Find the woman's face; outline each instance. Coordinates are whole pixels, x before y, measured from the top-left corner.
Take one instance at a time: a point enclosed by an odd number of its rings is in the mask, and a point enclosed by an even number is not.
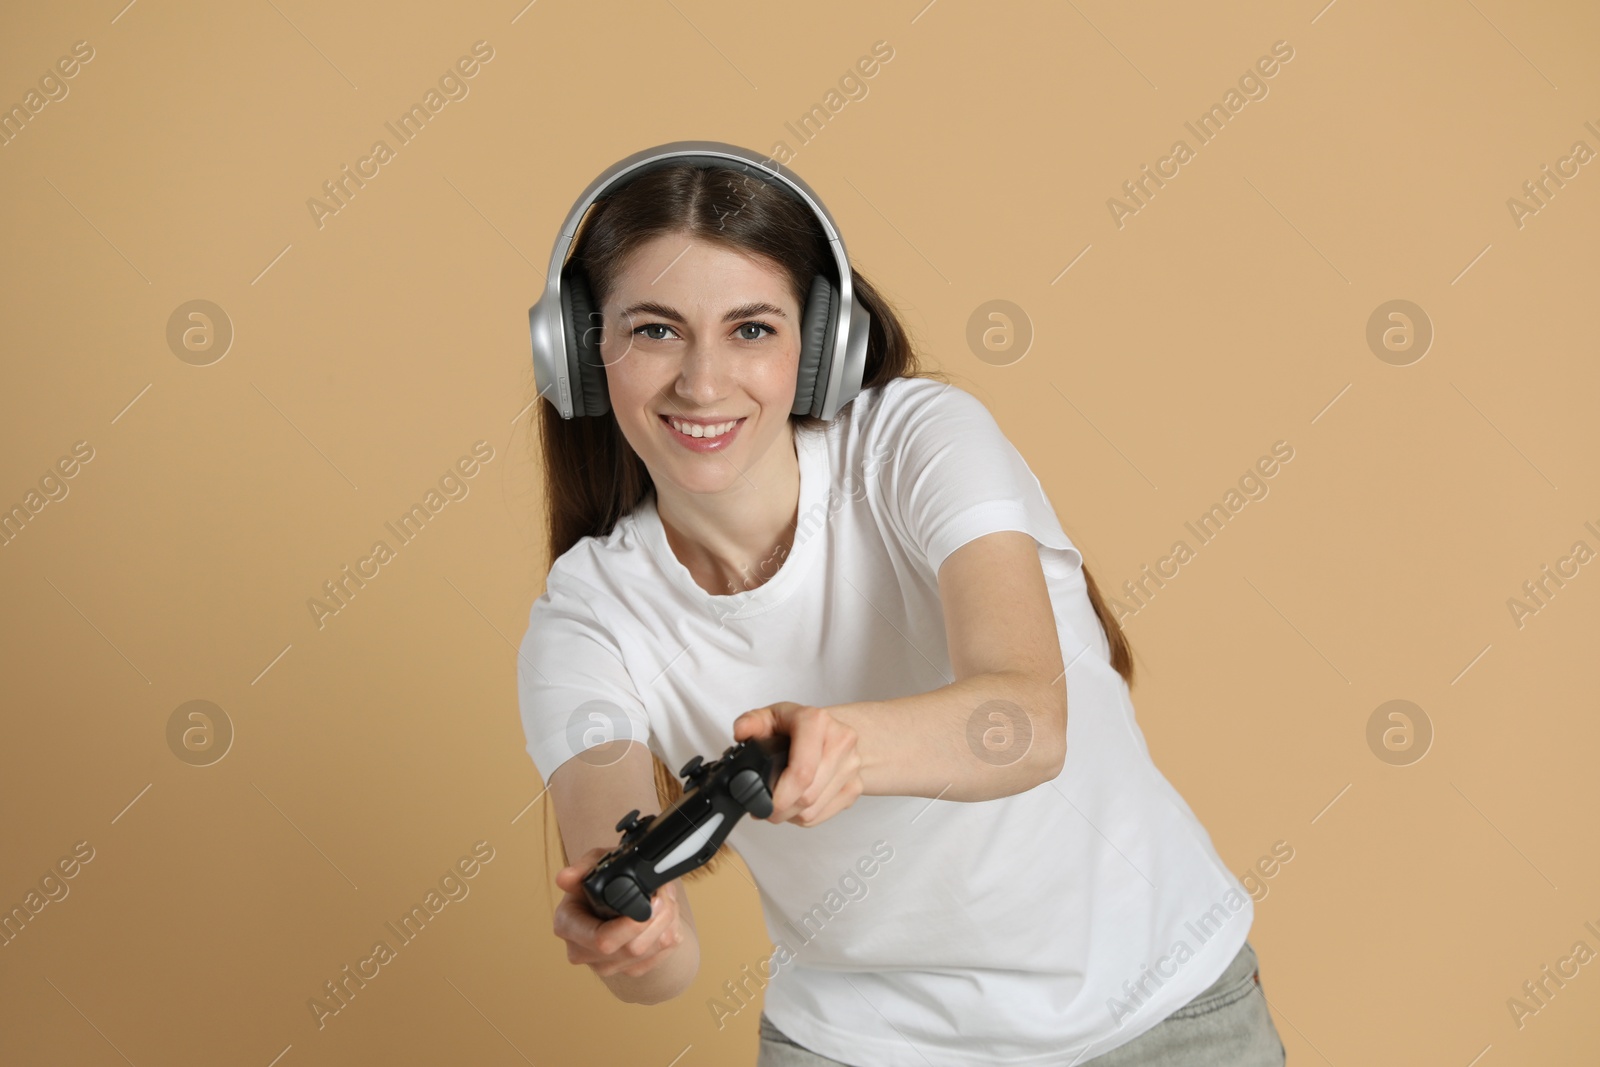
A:
[[[799,307],[780,268],[771,261],[680,234],[665,234],[641,246],[627,262],[603,305],[601,347],[611,404],[623,433],[659,485],[665,481],[688,493],[715,493],[739,484],[776,442],[789,440],[788,422],[795,397],[800,346]]]

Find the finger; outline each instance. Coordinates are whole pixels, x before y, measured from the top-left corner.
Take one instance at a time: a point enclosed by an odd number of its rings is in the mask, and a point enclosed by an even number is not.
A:
[[[553,918],[553,929],[556,936],[568,942],[589,946],[594,944],[603,922],[592,914],[583,903],[570,896],[556,907]]]
[[[816,809],[810,809],[806,812],[802,812],[800,818],[805,820],[802,825],[813,826],[830,818],[852,805],[860,797],[859,783],[851,780],[847,779],[833,795]]]
[[[802,806],[798,799],[816,779],[821,759],[821,740],[816,730],[803,724],[791,735],[789,757],[774,792],[774,811],[768,820],[774,822],[788,821]]]
[[[833,802],[839,791],[837,785],[830,785],[815,801],[802,807],[796,812],[791,821],[799,825],[809,827],[823,820],[819,816],[824,809]]]
[[[860,755],[853,732],[836,735],[833,746],[825,753],[818,777],[828,784],[809,805],[810,811],[801,813],[820,822],[815,816],[826,807],[853,781],[859,784]],[[853,797],[845,803],[853,802]]]
[[[638,951],[646,951],[660,936],[662,931],[671,929],[677,918],[676,884],[669,883],[659,888],[651,900],[651,915],[646,921],[640,922],[624,916],[602,921],[595,941],[597,949],[608,955],[620,954],[638,944]]]
[[[767,820],[775,823],[784,821],[791,814],[795,798],[810,780],[810,767],[808,759],[810,739],[806,732],[802,732],[790,735],[789,752],[783,769],[780,773],[772,793],[773,810]]]
[[[604,939],[587,942],[580,940],[569,942],[569,958],[572,962],[598,966],[625,966],[630,965],[660,949],[665,938],[653,938],[642,935],[618,944]]]
[[[638,977],[662,965],[667,957],[668,949],[664,948],[649,958],[626,968],[621,972],[631,977]]]
[[[840,745],[824,746],[810,787],[802,791],[795,803],[801,810],[798,815],[816,809],[836,794],[842,784],[840,770],[845,751]]]
[[[583,853],[577,860],[560,870],[555,877],[556,886],[566,892],[578,892],[583,878],[607,852],[605,848],[596,846]]]
[[[848,783],[859,778],[860,758],[853,730],[837,724],[829,733],[829,739],[824,747],[812,789],[802,792],[798,805],[800,809],[795,818],[803,825],[813,825],[821,820],[821,813],[827,809]]]
[[[800,788],[794,784],[800,772],[794,766],[785,768],[780,774],[772,793],[772,810],[765,820],[775,824],[785,822],[791,813],[792,803],[791,798]]]
[[[815,801],[802,807],[791,820],[801,826],[812,826],[823,820],[822,813],[831,807],[841,791],[842,783],[831,783]]]
[[[602,957],[591,964],[599,974],[606,975],[619,973],[646,965],[652,965],[652,961],[672,947],[659,943],[648,946],[638,953],[632,952],[633,942],[625,950]]]
[[[754,738],[768,737],[774,732],[776,721],[770,708],[749,710],[735,719],[733,726],[733,739],[738,742]]]
[[[593,940],[596,950],[607,956],[615,955],[636,938],[649,922],[641,923],[626,916],[621,916],[601,921]]]
[[[621,954],[636,958],[656,950],[676,926],[676,909],[670,902],[658,896],[652,903],[652,916],[635,935],[617,950]]]
[[[663,961],[681,942],[681,935],[674,934],[671,938],[664,938],[645,953],[637,958],[625,958],[607,962],[605,966],[613,973],[620,973],[632,976],[639,976],[659,966]]]
[[[660,960],[656,955],[644,961],[616,961],[592,966],[596,974],[605,978],[619,973],[625,973],[631,976],[636,976],[646,973],[659,964]]]

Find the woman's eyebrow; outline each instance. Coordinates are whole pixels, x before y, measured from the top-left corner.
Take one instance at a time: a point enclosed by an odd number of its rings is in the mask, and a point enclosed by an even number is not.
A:
[[[631,318],[637,314],[647,314],[681,323],[686,321],[679,312],[668,306],[652,301],[640,301],[622,310],[621,315]],[[758,315],[771,315],[779,317],[787,317],[783,310],[769,303],[761,302],[751,302],[731,309],[725,315],[723,321],[730,322]]]

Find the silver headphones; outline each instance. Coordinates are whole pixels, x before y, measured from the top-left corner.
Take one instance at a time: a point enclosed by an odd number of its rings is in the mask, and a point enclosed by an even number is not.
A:
[[[854,299],[851,268],[842,240],[828,211],[806,183],[769,158],[724,142],[680,141],[645,149],[612,165],[589,185],[570,211],[555,242],[543,295],[528,311],[536,383],[540,394],[554,404],[563,419],[606,414],[611,409],[593,321],[598,312],[581,271],[568,270],[567,259],[582,219],[596,201],[646,173],[665,165],[687,163],[724,168],[762,179],[807,204],[821,224],[837,267],[838,285],[820,273],[814,277],[801,318],[801,351],[796,396],[791,412],[831,420],[861,389],[871,317]]]

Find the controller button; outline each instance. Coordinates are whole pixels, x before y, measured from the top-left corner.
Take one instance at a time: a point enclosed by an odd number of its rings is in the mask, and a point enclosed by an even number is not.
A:
[[[649,901],[631,879],[618,879],[609,883],[604,892],[605,899],[618,913],[640,922],[648,921],[651,914],[651,906]]]
[[[757,818],[764,819],[771,815],[773,808],[772,798],[762,776],[754,770],[746,769],[734,776],[730,783],[730,793],[743,808]]]

